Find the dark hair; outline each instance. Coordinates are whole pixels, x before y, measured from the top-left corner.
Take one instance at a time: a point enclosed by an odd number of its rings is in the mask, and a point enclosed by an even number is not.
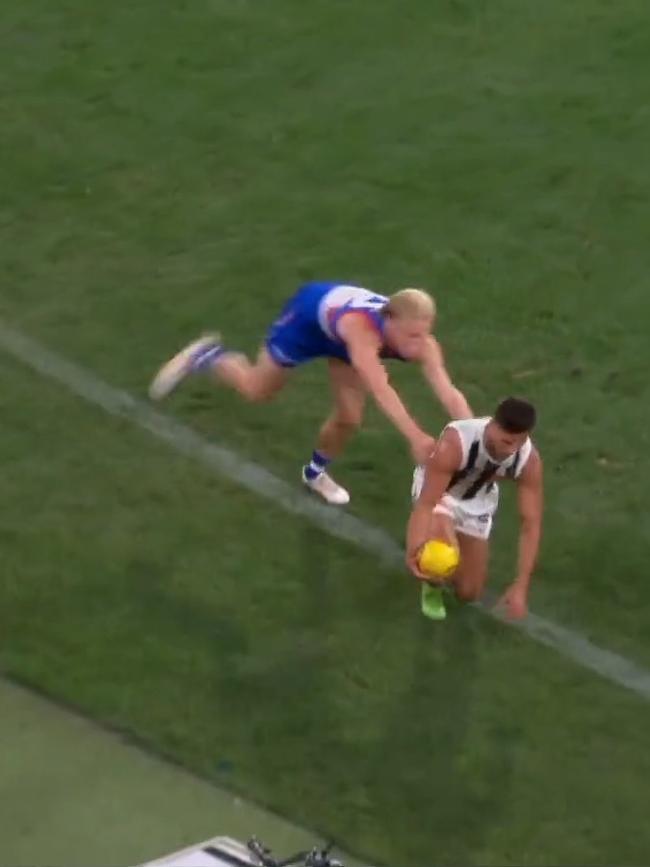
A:
[[[508,433],[513,434],[527,433],[533,430],[536,424],[537,416],[535,407],[528,401],[514,397],[508,397],[499,404],[494,414],[494,419],[501,428]]]

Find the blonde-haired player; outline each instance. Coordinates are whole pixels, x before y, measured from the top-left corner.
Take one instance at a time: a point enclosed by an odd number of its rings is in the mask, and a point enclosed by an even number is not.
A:
[[[203,337],[190,343],[161,368],[151,383],[150,394],[153,399],[162,399],[191,373],[208,371],[221,383],[231,387],[249,401],[269,401],[286,383],[292,369],[315,358],[327,358],[333,397],[333,407],[321,428],[311,460],[302,469],[303,483],[330,503],[342,505],[349,502],[349,494],[326,471],[330,461],[339,456],[352,434],[362,423],[367,393],[408,442],[413,458],[417,464],[425,463],[436,442],[413,418],[390,383],[383,360],[391,358],[419,364],[439,401],[452,418],[470,418],[471,411],[464,396],[453,384],[446,370],[441,349],[431,332],[436,318],[434,299],[424,290],[412,288],[403,289],[388,297],[357,286],[330,282],[305,284],[290,298],[270,328],[256,361],[252,363],[243,355],[225,349],[218,336]]]

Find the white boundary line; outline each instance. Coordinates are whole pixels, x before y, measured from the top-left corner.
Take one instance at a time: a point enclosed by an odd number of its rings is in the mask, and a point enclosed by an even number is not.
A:
[[[232,450],[208,441],[187,426],[152,408],[148,403],[106,383],[87,370],[51,351],[38,342],[0,322],[0,348],[45,378],[57,382],[90,404],[100,407],[111,415],[125,418],[181,453],[199,461],[215,473],[264,498],[290,513],[304,518],[331,536],[350,543],[381,559],[387,565],[403,569],[403,552],[388,534],[344,511],[335,509],[317,501],[298,488],[278,478],[262,466],[240,457]],[[526,620],[515,627],[537,642],[548,646],[579,665],[620,686],[650,701],[650,671],[623,656],[598,646],[579,633],[531,612]],[[496,616],[488,607],[480,607],[486,614]]]

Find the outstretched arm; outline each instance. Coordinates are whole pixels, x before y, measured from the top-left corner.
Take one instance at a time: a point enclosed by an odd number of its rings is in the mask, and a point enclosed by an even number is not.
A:
[[[472,417],[473,413],[463,393],[454,385],[446,368],[443,353],[437,340],[432,335],[427,342],[421,358],[421,363],[424,376],[429,383],[434,393],[448,413],[452,419],[460,419]]]
[[[459,437],[455,430],[448,428],[440,438],[433,453],[425,464],[423,485],[419,496],[413,506],[407,528],[406,551],[406,559],[409,569],[419,578],[425,577],[419,570],[417,562],[420,547],[429,540],[433,510],[440,501],[448,487],[453,475],[462,464],[462,452]]]
[[[339,333],[346,343],[351,362],[366,387],[383,413],[403,435],[409,443],[416,463],[423,463],[432,451],[436,441],[424,432],[413,419],[394,388],[390,385],[387,372],[379,357],[380,340],[377,334],[370,328],[362,317],[357,315],[342,316],[339,326]]]

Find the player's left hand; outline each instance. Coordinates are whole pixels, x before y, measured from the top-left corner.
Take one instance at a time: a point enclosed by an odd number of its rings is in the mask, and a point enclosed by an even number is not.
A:
[[[527,601],[527,593],[525,587],[514,581],[499,600],[498,607],[503,610],[508,618],[512,620],[520,620],[526,617],[528,612]]]
[[[421,466],[425,465],[436,447],[436,439],[428,434],[423,433],[418,439],[411,442],[411,450],[412,456],[417,466]]]

